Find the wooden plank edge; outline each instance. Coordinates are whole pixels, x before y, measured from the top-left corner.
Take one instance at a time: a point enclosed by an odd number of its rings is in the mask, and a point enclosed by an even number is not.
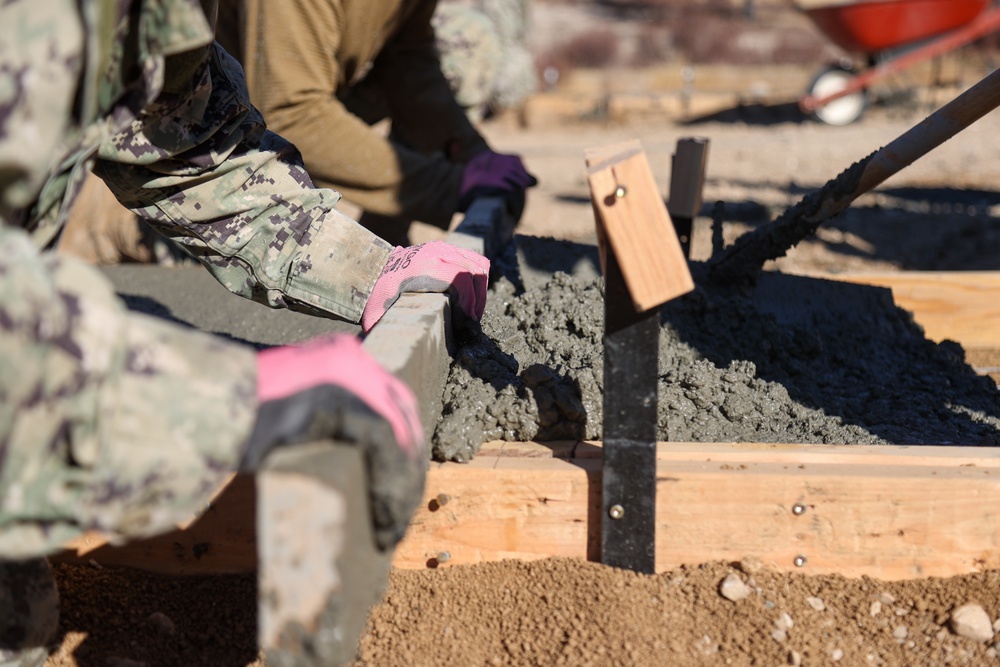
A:
[[[898,579],[959,574],[1000,567],[1000,466],[994,449],[961,447],[879,447],[856,445],[744,445],[720,443],[663,443],[658,464],[657,571],[710,560],[737,560],[749,556],[782,570]],[[468,564],[512,558],[531,559],[559,556],[597,560],[600,529],[600,443],[564,442],[560,443],[490,443],[469,464],[433,463],[429,468],[424,499],[393,559],[396,568],[421,568]],[[205,513],[184,530],[120,547],[102,547],[87,553],[84,543],[72,559],[108,565],[123,565],[172,574],[247,572],[256,566],[253,477],[236,476]],[[797,556],[805,557],[804,567],[795,566]],[[812,446],[823,450],[819,457],[811,453]]]
[[[841,457],[839,461],[816,462],[804,453],[789,461],[758,461],[745,464],[699,460],[658,460],[657,539],[657,571],[714,560],[738,560],[749,556],[779,570],[898,579],[959,574],[1000,567],[1000,470],[995,466],[970,466],[962,456],[934,463],[901,449],[894,453],[895,460],[873,462],[866,455]],[[394,559],[395,567],[414,568],[449,566],[514,558],[531,559],[559,556],[596,560],[600,533],[600,458],[480,456],[467,465],[438,464],[429,476],[424,507],[418,512]],[[839,446],[846,450],[863,446]]]

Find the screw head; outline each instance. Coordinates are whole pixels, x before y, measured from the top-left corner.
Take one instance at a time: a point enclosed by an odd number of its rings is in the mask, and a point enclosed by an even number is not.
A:
[[[618,504],[615,504],[610,507],[608,512],[610,517],[616,520],[620,519],[624,516],[625,512],[624,507]]]
[[[796,567],[804,567],[807,563],[807,558],[803,555],[798,555],[794,558],[793,562]]]
[[[620,199],[625,197],[627,193],[626,187],[622,185],[618,185],[615,191],[615,197]]]
[[[803,503],[795,503],[792,508],[792,513],[797,516],[804,514],[807,510],[807,506]]]

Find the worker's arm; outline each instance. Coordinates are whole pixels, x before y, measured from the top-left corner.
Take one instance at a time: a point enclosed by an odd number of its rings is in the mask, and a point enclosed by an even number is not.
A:
[[[455,208],[464,211],[476,196],[506,195],[516,218],[520,216],[525,190],[538,182],[526,169],[519,156],[493,153],[471,124],[441,69],[435,36],[431,21],[437,2],[430,0],[422,0],[376,58],[371,74],[387,99],[394,130],[424,152],[446,149],[451,159],[464,165]]]
[[[452,99],[444,115],[425,104],[427,95],[451,97],[440,70],[431,90],[421,90],[421,85],[430,81],[424,70],[432,64],[432,39],[413,52],[414,84],[406,84],[406,91],[418,90],[401,113],[395,101],[393,123],[420,124],[419,131],[405,133],[409,137],[421,137],[419,145],[409,148],[394,143],[347,110],[336,95],[339,86],[354,83],[343,80],[350,74],[341,71],[337,58],[348,13],[366,12],[367,2],[346,3],[334,0],[297,0],[278,3],[267,0],[247,0],[244,62],[252,100],[265,116],[269,127],[296,145],[302,152],[311,176],[318,184],[339,190],[347,199],[372,212],[447,227],[456,209],[463,169],[445,158],[446,139],[455,137],[480,150],[486,147]],[[396,71],[406,51],[393,46],[385,65]],[[380,55],[369,76],[385,66]],[[397,71],[387,83],[407,78]]]
[[[101,146],[94,172],[107,182],[120,201],[200,258],[227,289],[271,306],[321,312],[358,322],[369,294],[393,248],[333,208],[340,196],[334,191],[314,188],[294,147],[265,128],[259,115],[249,104],[239,65],[218,46],[169,61],[164,92],[146,116]]]
[[[126,311],[103,276],[85,263],[50,253],[39,255],[25,231],[0,224],[0,440],[4,454],[0,467],[0,553],[10,559],[51,553],[85,530],[97,530],[119,539],[159,533],[202,510],[202,503],[236,465],[253,426],[256,411],[254,351],[187,328]]]

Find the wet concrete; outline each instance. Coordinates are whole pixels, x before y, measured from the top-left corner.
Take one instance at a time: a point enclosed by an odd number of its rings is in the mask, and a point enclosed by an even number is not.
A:
[[[993,382],[976,374],[965,362],[962,347],[949,341],[938,345],[926,339],[910,314],[894,306],[889,290],[765,272],[753,287],[708,282],[706,265],[693,263],[697,290],[666,305],[661,311],[658,438],[673,441],[778,442],[850,444],[942,444],[996,446],[1000,441],[1000,393]],[[469,335],[458,350],[444,393],[444,407],[434,435],[434,456],[439,459],[465,461],[473,456],[483,442],[495,439],[516,440],[601,439],[603,376],[603,297],[594,248],[557,241],[519,238],[519,252],[495,263],[505,276],[495,283],[482,324],[482,333]],[[545,273],[547,268],[556,266],[570,272]]]
[[[997,445],[1000,441],[1000,395],[991,380],[974,374],[958,344],[929,342],[908,314],[893,305],[888,290],[764,272],[754,288],[726,287],[704,280],[705,264],[692,265],[699,288],[661,309],[658,438],[679,441]],[[457,350],[443,392],[443,406],[433,437],[436,459],[469,460],[483,442],[495,439],[518,440],[601,439],[603,390],[603,296],[595,247],[519,236],[516,249],[494,264],[503,276],[494,285],[480,333],[466,334]],[[230,295],[201,267],[119,266],[105,270],[131,308],[259,347],[300,341],[332,331],[358,331],[355,325],[266,307]]]
[[[873,178],[866,178],[870,164],[879,160],[881,153],[875,152],[844,170],[835,178],[827,182],[823,187],[809,193],[799,202],[770,223],[741,237],[723,253],[712,260],[713,264],[710,276],[716,282],[724,284],[743,280],[754,281],[767,261],[782,257],[793,247],[817,230],[820,225],[844,209],[857,197],[876,185],[879,181]]]
[[[361,332],[359,326],[343,321],[328,319],[285,310],[278,310],[232,295],[199,264],[173,267],[144,265],[119,265],[102,269],[130,309],[170,320],[259,348],[298,342],[335,331]]]

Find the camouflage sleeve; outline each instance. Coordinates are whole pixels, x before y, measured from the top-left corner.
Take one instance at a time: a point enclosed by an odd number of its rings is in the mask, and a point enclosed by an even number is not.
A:
[[[37,197],[53,165],[53,158],[72,135],[71,125],[73,97],[64,92],[75,87],[80,73],[84,40],[83,29],[73,3],[48,3],[56,6],[51,12],[27,2],[0,3],[0,98],[0,220],[13,220],[17,212],[31,205]]]
[[[84,530],[99,530],[118,540],[161,532],[194,515],[235,466],[254,419],[256,366],[252,350],[198,332],[125,311],[105,279],[90,266],[52,253],[38,254],[26,232],[0,223],[0,482],[0,554],[7,558],[24,558],[52,552]]]
[[[371,289],[393,248],[333,208],[340,198],[335,191],[314,188],[295,147],[266,129],[260,116],[250,105],[239,64],[217,46],[168,59],[164,91],[154,105],[99,149],[95,173],[106,181],[119,200],[202,261],[222,284],[232,292],[269,305],[322,313],[358,322]]]

